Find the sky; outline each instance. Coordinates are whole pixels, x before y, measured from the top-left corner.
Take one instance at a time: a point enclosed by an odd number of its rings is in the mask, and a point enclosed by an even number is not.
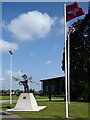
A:
[[[5,89],[9,89],[10,87],[10,57],[11,57],[8,51],[12,48],[13,53],[12,58],[12,67],[13,75],[17,76],[21,74],[20,71],[27,74],[28,76],[32,76],[32,81],[38,83],[38,84],[33,83],[29,83],[30,89],[40,90],[41,89],[40,80],[45,79],[61,76],[64,76],[64,72],[63,72],[61,67],[62,65],[63,54],[64,44],[64,11],[63,2],[3,2],[2,5],[2,37],[0,37],[0,43],[1,45],[1,41],[3,46],[2,51],[2,88]],[[79,2],[79,6],[83,8],[87,14],[88,9],[88,5],[87,1],[86,3],[81,2],[80,4]],[[23,87],[18,85],[18,82],[13,80],[13,89],[23,89]],[[67,24],[71,25],[77,18],[71,21]],[[85,17],[84,16],[84,15],[80,17],[81,18]],[[71,4],[72,3],[67,3],[67,5]]]
[[[70,2],[74,2],[75,0],[2,0],[0,1],[7,2],[65,2],[63,1]],[[88,2],[90,0],[76,0],[78,2]]]

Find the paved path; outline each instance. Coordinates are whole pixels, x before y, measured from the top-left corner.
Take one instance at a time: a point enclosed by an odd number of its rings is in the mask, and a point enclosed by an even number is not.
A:
[[[11,101],[9,100],[0,100],[0,104],[5,103],[9,103]],[[16,103],[18,101],[16,100],[12,100],[13,103]]]
[[[0,104],[3,103],[9,103],[11,101],[7,100],[0,100]],[[49,101],[49,99],[36,99],[36,101]],[[60,101],[65,100],[63,98],[61,99],[50,99],[53,101]],[[16,103],[18,101],[16,100],[12,100],[13,103]]]
[[[11,114],[11,113],[4,111],[0,110],[0,120],[26,120],[18,116],[14,115]]]

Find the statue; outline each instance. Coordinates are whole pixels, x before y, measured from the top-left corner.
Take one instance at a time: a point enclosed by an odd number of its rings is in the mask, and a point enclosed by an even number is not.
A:
[[[29,90],[28,81],[32,82],[32,77],[27,78],[29,77],[25,74],[20,77],[22,78],[17,78],[13,76],[13,79],[17,81],[19,81],[19,85],[23,85],[24,87],[24,91],[25,93],[29,93]]]
[[[9,111],[38,111],[43,109],[47,106],[38,106],[38,105],[33,94],[34,93],[29,93],[29,88],[28,83],[29,81],[33,83],[37,83],[36,82],[32,82],[32,77],[28,77],[26,74],[20,73],[22,72],[21,70],[19,74],[18,72],[15,76],[15,72],[14,75],[12,77],[14,80],[19,82],[19,85],[23,85],[24,89],[24,92],[26,93],[21,93],[14,108],[6,110]]]

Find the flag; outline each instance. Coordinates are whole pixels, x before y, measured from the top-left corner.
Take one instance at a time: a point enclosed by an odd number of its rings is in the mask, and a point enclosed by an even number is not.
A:
[[[69,26],[69,33],[73,33],[75,30],[74,26],[72,25],[73,26]]]
[[[13,53],[12,50],[9,50],[9,52],[12,56]]]
[[[66,6],[66,21],[72,20],[73,19],[77,17],[85,14],[84,10],[82,8],[78,7],[78,3],[76,2],[73,3],[73,4]]]

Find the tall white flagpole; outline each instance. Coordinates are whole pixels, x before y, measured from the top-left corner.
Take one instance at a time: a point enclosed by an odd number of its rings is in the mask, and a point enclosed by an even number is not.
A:
[[[11,68],[10,73],[10,104],[12,104],[12,53],[10,56],[11,60],[10,61],[10,70]]]
[[[68,102],[70,105],[70,37],[69,26],[68,29]]]
[[[64,37],[65,41],[65,86],[66,100],[66,119],[68,119],[68,101],[67,88],[67,53],[66,40],[66,36],[67,38],[66,34],[67,30],[66,32],[66,24],[67,26],[66,21],[66,0],[64,3],[64,33],[65,37],[64,35],[65,39]]]

